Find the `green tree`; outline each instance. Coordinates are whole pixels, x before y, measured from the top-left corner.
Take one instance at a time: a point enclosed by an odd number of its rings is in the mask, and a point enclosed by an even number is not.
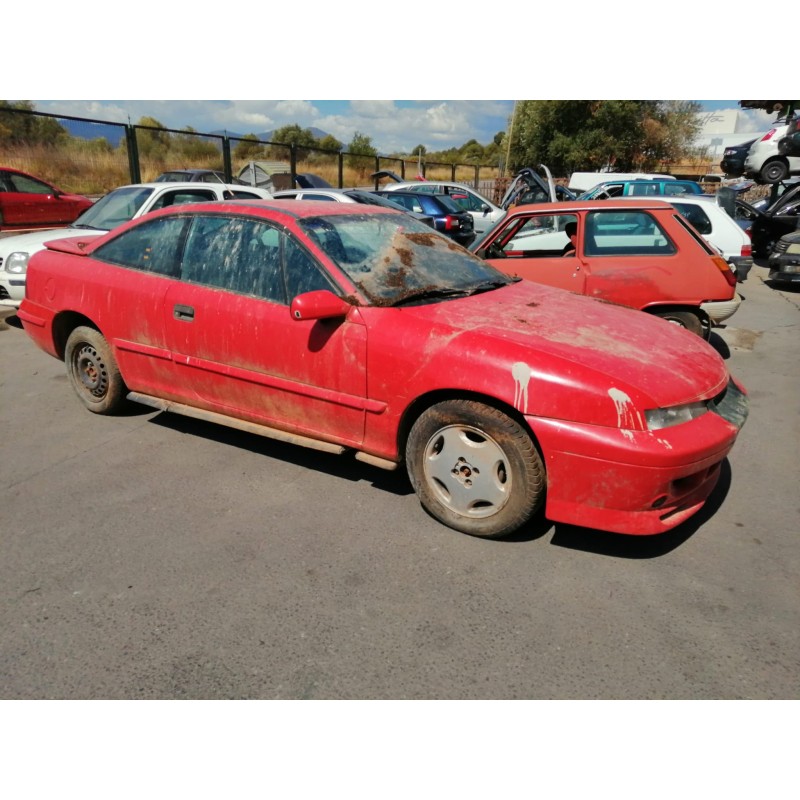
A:
[[[544,163],[557,175],[566,175],[576,170],[597,170],[610,166],[620,171],[644,170],[651,171],[666,161],[678,160],[689,150],[699,127],[695,114],[701,107],[693,102],[642,101],[600,101],[579,100],[575,101],[518,101],[510,133],[511,139],[510,165],[512,169]]]
[[[238,142],[233,151],[233,159],[246,161],[257,160],[265,155],[265,147],[255,135],[251,133],[244,136]]]
[[[339,153],[344,147],[343,143],[330,134],[328,134],[318,141],[318,148]]]
[[[9,144],[22,144],[29,145],[38,144],[50,146],[61,144],[69,138],[69,133],[57,120],[49,117],[43,117],[29,112],[35,111],[35,105],[30,101],[0,101],[0,141]]]
[[[287,144],[294,144],[296,148],[297,159],[303,160],[308,157],[309,148],[313,148],[318,146],[318,141],[311,130],[307,128],[305,130],[296,124],[292,124],[283,127],[275,131],[271,137],[271,141]],[[286,158],[289,152],[280,147],[280,158]]]
[[[137,148],[140,156],[161,161],[165,160],[170,150],[171,144],[171,136],[163,124],[154,118],[145,116],[141,118],[136,125]]]
[[[377,156],[377,150],[372,144],[371,137],[356,131],[350,143],[346,148],[348,153],[347,163],[349,167],[358,170],[363,171],[375,165],[368,165],[363,157],[368,156]]]

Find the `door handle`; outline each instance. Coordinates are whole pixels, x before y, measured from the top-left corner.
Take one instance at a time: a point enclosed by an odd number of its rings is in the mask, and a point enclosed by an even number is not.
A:
[[[182,320],[194,320],[194,308],[190,306],[175,304],[173,311],[173,315],[175,319]]]

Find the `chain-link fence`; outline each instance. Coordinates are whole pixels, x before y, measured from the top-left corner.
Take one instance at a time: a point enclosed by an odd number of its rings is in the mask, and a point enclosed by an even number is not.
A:
[[[403,179],[415,179],[421,172],[427,179],[458,180],[474,185],[494,179],[498,173],[497,166],[427,163],[423,160],[335,151],[261,140],[251,134],[245,137],[200,133],[188,128],[181,130],[111,122],[18,109],[0,109],[0,164],[27,172],[54,184],[62,190],[92,196],[100,195],[117,186],[154,180],[164,172],[191,169],[211,170],[227,181],[260,182],[259,172],[270,175],[274,188],[291,188],[298,174],[312,173],[335,187],[370,187],[379,184],[374,174],[381,170],[391,171]]]

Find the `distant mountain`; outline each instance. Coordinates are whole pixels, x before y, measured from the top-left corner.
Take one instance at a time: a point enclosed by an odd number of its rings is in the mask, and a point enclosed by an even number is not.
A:
[[[60,119],[60,123],[72,137],[87,139],[106,138],[113,147],[117,147],[125,135],[123,126],[109,124],[100,122],[94,123],[65,119]],[[238,139],[244,138],[245,134],[222,130],[216,130],[208,133],[220,136],[226,135],[231,138]],[[270,141],[276,130],[254,134],[260,141]],[[315,127],[309,127],[312,134],[319,139],[323,138],[328,135],[325,131]],[[202,131],[197,131],[198,134],[203,134],[208,132]]]
[[[230,131],[220,130],[210,131],[210,133],[218,135],[226,135],[232,138],[244,138],[245,134]],[[272,131],[263,132],[254,134],[259,140],[266,141],[271,141],[276,131],[272,129]],[[315,127],[309,127],[308,129],[316,138],[321,139],[329,134],[325,131]]]

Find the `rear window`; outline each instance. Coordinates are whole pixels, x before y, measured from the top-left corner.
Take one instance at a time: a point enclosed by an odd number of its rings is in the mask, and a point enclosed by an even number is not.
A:
[[[461,208],[449,197],[445,195],[427,196],[421,194],[421,199],[423,207],[426,213],[436,215],[440,215],[444,213],[456,214],[461,213]]]
[[[717,251],[711,248],[704,238],[698,234],[697,230],[688,223],[680,213],[674,217],[703,248],[708,255],[720,255]]]
[[[655,218],[646,211],[627,211],[612,210],[608,211],[594,211],[587,214],[584,251],[587,256],[601,256],[672,255],[677,252],[675,245]]]

